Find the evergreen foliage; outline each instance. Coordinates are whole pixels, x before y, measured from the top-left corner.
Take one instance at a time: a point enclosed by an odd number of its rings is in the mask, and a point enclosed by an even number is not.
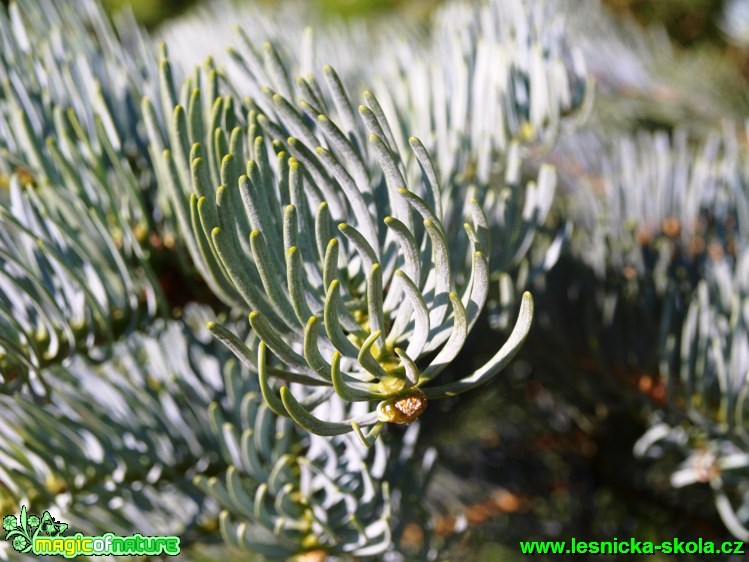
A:
[[[731,85],[744,83],[731,67],[676,53],[659,33],[617,23],[598,3],[544,0],[449,1],[424,25],[380,18],[368,24],[316,18],[306,5],[275,10],[213,2],[149,36],[126,13],[110,21],[95,0],[67,3],[16,0],[0,11],[0,514],[48,510],[84,533],[108,532],[179,535],[187,559],[407,560],[479,555],[459,540],[470,525],[527,506],[536,523],[549,515],[532,511],[545,503],[480,488],[461,464],[493,449],[477,441],[510,424],[526,447],[541,418],[552,427],[577,427],[589,451],[593,440],[633,467],[641,494],[704,511],[706,497],[683,490],[708,483],[715,513],[736,538],[749,539],[749,443],[745,414],[749,389],[749,156],[741,123],[747,108],[745,95],[702,85],[711,77]],[[530,373],[542,383],[545,406],[496,396]],[[727,3],[724,26],[739,45],[746,36],[736,3]],[[632,448],[613,446],[612,414],[626,429]],[[545,456],[538,474],[559,470],[558,458]],[[454,515],[473,501],[485,514]],[[457,431],[458,448],[440,439]]]

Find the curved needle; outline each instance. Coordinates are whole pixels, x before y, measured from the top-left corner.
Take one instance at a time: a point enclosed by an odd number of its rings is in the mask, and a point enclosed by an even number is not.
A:
[[[468,334],[468,321],[466,311],[461,301],[455,293],[450,293],[449,297],[451,301],[453,310],[453,326],[449,338],[444,346],[434,358],[422,375],[419,380],[419,384],[423,384],[433,378],[455,359],[462,348]]]
[[[379,436],[385,424],[385,422],[378,421],[366,435],[362,432],[361,425],[354,421],[351,425],[360,442],[368,448],[372,447]]]
[[[324,321],[327,334],[334,346],[348,357],[356,357],[358,353],[357,349],[351,341],[347,339],[340,324],[339,313],[339,307],[340,297],[339,288],[340,282],[336,279],[331,282],[326,297],[324,311]]]
[[[358,360],[361,366],[368,372],[381,380],[388,377],[388,373],[377,361],[371,352],[371,349],[376,341],[381,335],[382,331],[378,330],[371,334],[364,342],[358,353]]]
[[[341,354],[336,351],[333,356],[331,370],[331,377],[336,394],[345,400],[350,401],[368,401],[380,395],[375,394],[347,384],[340,369]]]
[[[406,388],[413,386],[419,381],[419,370],[415,363],[403,349],[399,348],[395,348],[394,352],[398,355],[405,369],[406,375],[406,380],[404,386]]]
[[[519,315],[514,328],[509,338],[492,359],[479,369],[467,377],[453,383],[423,390],[429,399],[455,396],[472,389],[486,382],[498,374],[516,355],[529,333],[534,313],[534,303],[532,295],[526,291],[523,295]]]
[[[265,401],[268,406],[277,416],[288,417],[284,404],[275,393],[271,387],[268,379],[268,375],[266,367],[266,345],[261,341],[258,350],[258,367],[259,381],[261,392]]]
[[[319,419],[304,408],[296,399],[288,387],[281,387],[281,398],[288,413],[295,422],[304,429],[314,434],[324,436],[332,436],[344,434],[350,432],[352,427],[349,423],[329,422]]]

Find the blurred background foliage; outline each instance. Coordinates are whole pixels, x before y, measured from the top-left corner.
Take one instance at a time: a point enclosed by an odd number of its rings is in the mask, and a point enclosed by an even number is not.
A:
[[[682,45],[698,45],[706,43],[720,43],[724,41],[718,22],[724,6],[724,0],[605,0],[605,4],[616,13],[633,16],[640,22],[647,25],[656,23],[664,25],[673,39]],[[334,13],[348,17],[364,17],[373,13],[391,10],[407,10],[426,15],[440,4],[442,0],[308,0],[323,12]],[[110,10],[115,11],[126,5],[130,6],[139,20],[148,26],[155,26],[163,20],[183,12],[202,0],[104,0]],[[256,2],[267,4],[279,3],[284,0],[232,0],[238,3]]]
[[[719,26],[719,21],[725,0],[605,0],[605,4],[616,13],[633,17],[644,25],[659,24],[664,26],[675,41],[684,46],[703,46],[707,44],[725,45],[725,40]],[[441,0],[310,0],[321,12],[340,15],[346,17],[364,17],[380,12],[395,10],[404,10],[426,16],[443,1]],[[138,20],[149,27],[154,27],[162,21],[185,11],[202,0],[105,0],[105,5],[113,12],[125,6],[130,6]],[[235,2],[273,4],[284,0],[232,0]]]
[[[749,76],[749,61],[745,51],[729,44],[720,26],[720,21],[726,0],[603,0],[604,4],[619,16],[634,19],[644,26],[658,25],[664,27],[675,43],[682,47],[720,52],[739,67],[745,76]],[[369,17],[389,11],[399,11],[425,18],[444,0],[309,0],[320,13],[349,18]],[[127,6],[132,9],[137,19],[148,28],[154,28],[167,19],[185,12],[205,0],[104,0],[104,4],[113,13]],[[231,0],[236,3],[258,3],[272,6],[284,0]],[[6,5],[9,0],[2,0]]]
[[[725,49],[728,56],[737,60],[749,73],[749,68],[740,52],[728,46],[719,24],[726,0],[604,0],[604,4],[620,16],[633,18],[645,26],[660,25],[666,29],[673,40],[681,46],[688,47]],[[388,11],[405,11],[425,18],[444,0],[308,0],[322,13],[333,14],[344,17],[365,17]],[[125,7],[132,9],[136,19],[148,28],[156,27],[165,20],[183,13],[204,0],[104,0],[104,4],[112,14]],[[280,3],[284,0],[231,0],[236,3],[258,3],[269,5]],[[1,0],[6,6],[10,0]]]
[[[646,25],[655,23],[663,25],[668,31],[670,36],[679,44],[685,46],[692,46],[703,45],[707,43],[724,43],[724,38],[719,25],[719,21],[724,5],[724,0],[669,0],[665,1],[651,0],[605,0],[605,4],[616,13],[633,16],[640,22]]]
[[[517,555],[517,540],[555,537],[634,537],[657,540],[670,537],[724,540],[727,532],[713,508],[708,487],[692,487],[688,503],[671,487],[666,474],[631,454],[635,441],[648,429],[640,409],[648,399],[649,384],[633,385],[624,397],[621,385],[609,380],[604,373],[560,373],[558,366],[538,367],[549,343],[533,333],[519,361],[487,390],[465,396],[458,406],[454,401],[434,405],[423,419],[427,441],[438,445],[442,465],[451,469],[440,471],[432,488],[436,501],[444,490],[443,514],[437,516],[436,530],[451,547],[452,559],[507,560]],[[633,19],[645,27],[658,26],[665,29],[676,46],[737,67],[746,79],[749,75],[748,51],[731,44],[721,29],[725,0],[604,0],[604,4],[621,18]],[[321,13],[351,18],[376,16],[388,11],[402,11],[425,19],[441,0],[309,0]],[[202,0],[104,0],[112,12],[128,5],[139,21],[150,28],[191,8]],[[483,326],[455,364],[481,365],[481,351],[495,346],[484,339],[497,337],[487,326]],[[469,532],[456,533],[456,517],[465,519]],[[564,380],[590,381],[592,375],[596,384],[570,387]],[[670,557],[630,556],[628,560],[674,560]],[[284,0],[232,0],[270,5]],[[462,500],[456,505],[448,503],[455,498]]]
[[[674,41],[683,46],[726,46],[726,41],[719,24],[725,0],[604,0],[604,4],[620,16],[633,17],[644,25],[658,24],[664,26]],[[440,4],[443,0],[309,0],[323,13],[335,14],[346,17],[366,17],[380,12],[403,10],[419,14],[425,17]],[[152,28],[168,18],[179,15],[204,0],[104,0],[104,4],[110,12],[115,12],[126,6],[133,10],[136,18],[147,27]],[[237,3],[259,3],[270,5],[284,0],[231,0]],[[0,0],[6,7],[10,0]]]
[[[322,13],[336,14],[345,17],[363,17],[390,10],[405,10],[425,16],[432,9],[439,5],[441,0],[308,0]],[[154,27],[167,18],[172,17],[187,10],[201,0],[105,0],[104,4],[113,12],[125,6],[130,6],[138,20],[148,27]],[[253,2],[270,5],[284,0],[232,0],[236,3],[249,3]]]
[[[608,389],[605,377],[597,378],[595,388],[574,387],[560,378],[554,367],[540,368],[548,343],[532,335],[518,362],[486,390],[464,396],[459,408],[452,402],[431,406],[424,418],[425,432],[430,443],[437,443],[442,462],[453,470],[436,474],[435,494],[444,489],[446,497],[460,497],[464,502],[446,510],[436,521],[436,531],[448,541],[454,532],[456,514],[465,518],[470,531],[457,537],[452,559],[507,560],[517,556],[517,540],[556,537],[634,537],[657,540],[675,536],[682,538],[726,539],[725,530],[713,508],[707,487],[692,487],[688,504],[680,501],[664,475],[644,461],[632,458],[633,444],[648,429],[637,409],[656,383],[644,377],[622,397],[622,386],[612,382]],[[633,18],[643,26],[662,25],[676,45],[694,51],[704,51],[738,67],[749,78],[748,52],[731,44],[720,29],[724,0],[603,0],[612,11],[623,18]],[[405,11],[426,18],[440,0],[309,0],[323,13],[349,17],[370,17],[386,11]],[[198,4],[202,0],[103,0],[112,13],[128,5],[140,22],[151,29]],[[479,339],[497,337],[486,325],[477,328],[473,347],[466,346],[456,365],[481,365],[479,350],[495,348]],[[233,0],[271,5],[284,0]],[[669,560],[674,558],[631,557],[627,560]],[[608,392],[605,400],[598,401],[602,388]],[[485,490],[495,490],[487,499]],[[452,475],[461,474],[460,482]]]

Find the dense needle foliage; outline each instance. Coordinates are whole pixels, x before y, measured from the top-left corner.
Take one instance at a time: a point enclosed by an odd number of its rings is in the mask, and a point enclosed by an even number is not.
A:
[[[15,0],[0,15],[0,515],[47,511],[79,531],[179,535],[184,559],[377,560],[509,559],[522,539],[700,536],[749,538],[749,247],[749,161],[744,77],[722,57],[675,48],[663,33],[618,20],[597,2],[562,0],[448,0],[424,17],[419,10],[362,21],[341,19],[302,1],[272,4],[209,2],[148,32],[127,11],[110,18],[96,1]],[[749,19],[737,2],[726,2],[710,29],[722,28],[737,54],[749,44]],[[21,543],[3,542],[0,557],[18,558]]]

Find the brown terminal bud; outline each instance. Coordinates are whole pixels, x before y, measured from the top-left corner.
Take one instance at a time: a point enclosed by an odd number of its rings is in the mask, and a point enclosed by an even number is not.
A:
[[[409,424],[415,421],[425,411],[428,401],[426,395],[419,389],[413,389],[404,394],[381,402],[378,408],[378,416],[381,421],[403,424]]]

